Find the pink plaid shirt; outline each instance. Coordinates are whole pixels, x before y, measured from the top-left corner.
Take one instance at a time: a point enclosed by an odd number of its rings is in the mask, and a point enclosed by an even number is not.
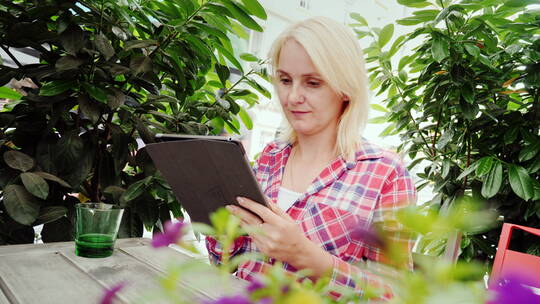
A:
[[[412,259],[410,255],[413,243],[409,236],[398,233],[402,227],[395,223],[396,211],[416,201],[416,193],[413,181],[397,155],[366,142],[362,142],[354,161],[348,162],[341,156],[325,168],[309,187],[287,211],[291,218],[296,221],[310,240],[318,244],[334,257],[334,266],[332,272],[332,284],[355,287],[361,292],[361,286],[367,282],[387,288],[377,275],[372,274],[353,265],[368,260],[383,262],[381,249],[365,243],[358,234],[352,232],[358,227],[367,229],[378,222],[388,232],[392,241],[401,243],[409,249],[409,264],[412,268]],[[264,193],[275,203],[277,199],[285,166],[291,150],[291,145],[283,142],[272,142],[265,147],[254,167],[254,171]],[[270,258],[269,263],[259,260],[251,260],[240,265],[236,275],[247,280],[252,280],[256,274],[265,270],[274,260]],[[250,237],[245,236],[237,239],[231,249],[231,256],[258,250]],[[208,237],[206,243],[212,263],[219,263],[221,259],[221,248],[214,238]],[[284,266],[287,270],[297,271],[285,262]]]

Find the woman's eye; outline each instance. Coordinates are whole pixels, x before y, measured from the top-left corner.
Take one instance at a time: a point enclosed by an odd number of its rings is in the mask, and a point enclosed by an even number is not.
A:
[[[282,78],[281,77],[280,82],[284,84],[289,84],[290,83],[290,79],[284,78]]]
[[[308,85],[314,87],[318,87],[320,84],[320,82],[316,81],[308,81]]]

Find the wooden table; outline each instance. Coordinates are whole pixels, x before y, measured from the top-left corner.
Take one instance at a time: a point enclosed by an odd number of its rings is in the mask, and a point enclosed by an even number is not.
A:
[[[198,265],[196,271],[191,268],[182,272],[177,280],[173,280],[175,291],[185,299],[204,300],[215,299],[228,293],[240,292],[247,285],[245,281],[227,276],[227,283],[223,284],[223,276],[214,272],[208,264],[194,262],[197,258],[186,251],[179,251],[172,248],[153,249],[148,238],[117,239],[115,252],[111,257],[94,259],[79,257],[74,254],[74,242],[22,245],[0,246],[0,304],[11,303],[74,303],[78,304],[91,303],[98,303],[107,287],[111,287],[120,282],[128,282],[118,295],[118,303],[167,303],[158,297],[166,292],[158,280],[169,272],[172,265],[179,265],[188,261],[190,265]]]

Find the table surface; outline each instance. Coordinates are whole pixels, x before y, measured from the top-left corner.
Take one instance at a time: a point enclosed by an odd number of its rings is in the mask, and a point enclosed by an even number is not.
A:
[[[175,285],[173,289],[175,293],[185,299],[192,299],[196,301],[215,299],[228,293],[238,292],[248,284],[244,281],[228,275],[224,277],[218,274],[206,263],[194,261],[201,258],[184,251],[168,248],[153,249],[150,245],[150,240],[144,238],[118,239],[112,257],[94,259],[75,256],[73,242],[22,245],[0,246],[0,304],[11,303],[99,303],[105,289],[121,282],[128,283],[118,294],[118,303],[165,303],[163,298],[159,299],[165,292],[158,278],[168,275],[173,267],[184,267],[179,277],[172,281]],[[191,265],[189,269],[184,265]]]

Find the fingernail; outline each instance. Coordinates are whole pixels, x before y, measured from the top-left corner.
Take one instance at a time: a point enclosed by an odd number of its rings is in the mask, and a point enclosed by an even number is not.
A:
[[[245,202],[245,199],[241,197],[237,197],[237,201],[241,204]]]
[[[229,211],[231,211],[231,212],[235,210],[235,207],[232,205],[226,205],[226,209]]]

